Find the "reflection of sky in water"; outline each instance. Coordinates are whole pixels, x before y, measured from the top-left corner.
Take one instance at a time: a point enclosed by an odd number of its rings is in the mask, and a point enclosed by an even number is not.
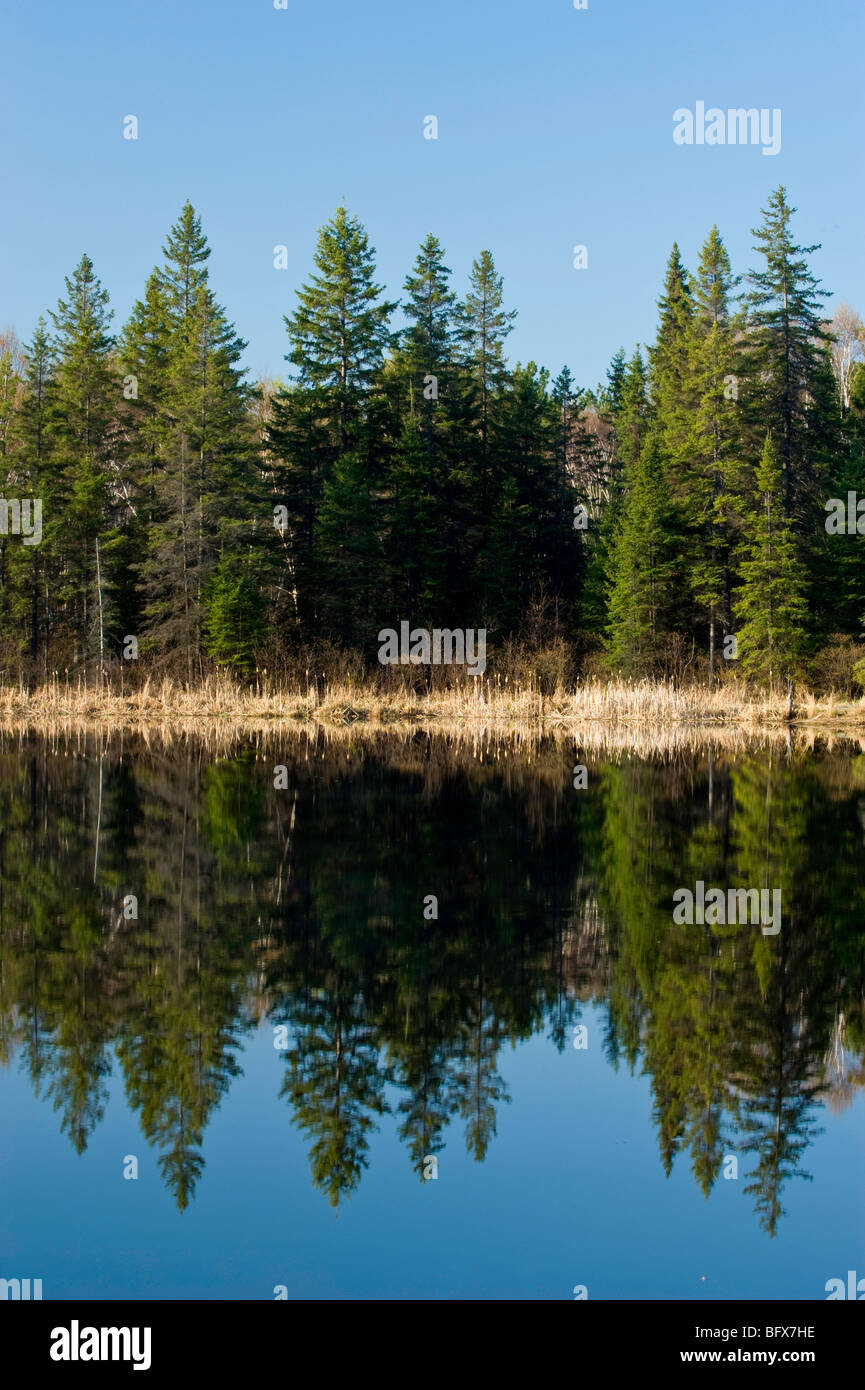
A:
[[[825,1280],[865,1266],[865,1200],[860,1161],[865,1148],[865,1093],[838,1116],[816,1107],[823,1130],[802,1159],[814,1182],[792,1178],[784,1185],[784,1216],[772,1241],[760,1230],[744,1188],[745,1155],[737,1182],[719,1179],[707,1202],[680,1155],[667,1181],[658,1154],[648,1078],[613,1071],[600,1050],[605,1012],[584,1006],[590,1048],[558,1052],[543,1035],[500,1054],[499,1067],[512,1101],[498,1106],[497,1133],[482,1164],[467,1156],[459,1117],[446,1129],[438,1180],[421,1185],[395,1132],[395,1117],[385,1115],[371,1141],[368,1167],[356,1192],[335,1212],[311,1185],[305,1140],[277,1095],[285,1062],[264,1026],[248,1039],[238,1076],[204,1132],[205,1168],[190,1206],[180,1214],[124,1101],[115,1065],[106,1112],[81,1159],[75,1156],[49,1104],[40,1104],[17,1066],[0,1072],[0,1182],[7,1197],[0,1223],[1,1275],[44,1278],[44,1297],[272,1298],[274,1285],[285,1284],[291,1297],[513,1297],[569,1299],[575,1284],[587,1284],[590,1298],[825,1298]],[[138,1182],[122,1179],[122,1157],[134,1152],[141,1162]]]
[[[825,1298],[825,1281],[865,1267],[863,1032],[862,758],[854,748],[681,751],[670,758],[596,757],[548,739],[529,760],[503,745],[490,757],[446,739],[332,743],[315,736],[215,760],[193,746],[112,751],[0,747],[0,1044],[14,1059],[0,1070],[0,1278],[42,1278],[46,1297],[272,1298],[277,1284],[294,1297],[569,1297],[579,1283],[595,1298]],[[748,925],[712,929],[673,922],[674,890],[696,883],[770,885],[783,891],[783,932],[769,939]],[[140,919],[126,922],[119,907],[128,891],[138,895]],[[438,1179],[421,1184],[422,1154],[437,1155]],[[589,1049],[570,1045],[577,1019],[589,1025]],[[586,759],[587,790],[572,789],[572,766]],[[126,1154],[139,1158],[139,1181],[122,1179]],[[273,790],[273,765],[289,766],[286,790]],[[289,1050],[274,1049],[274,1025],[287,1025]],[[439,896],[438,920],[422,918],[427,894]],[[723,1156],[737,1154],[739,1177],[725,1181]],[[39,1100],[27,1064],[41,1072]],[[829,1107],[814,1098],[831,1081]],[[116,1047],[111,1076],[98,1072]]]

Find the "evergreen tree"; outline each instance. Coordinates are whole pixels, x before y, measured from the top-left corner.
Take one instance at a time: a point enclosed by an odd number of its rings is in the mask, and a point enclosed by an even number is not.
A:
[[[719,622],[729,632],[734,575],[733,552],[734,498],[742,493],[738,482],[741,466],[738,394],[741,324],[730,303],[738,278],[732,276],[728,253],[717,228],[713,227],[701,250],[697,273],[693,282],[694,309],[691,317],[688,368],[691,405],[686,436],[687,463],[685,473],[688,518],[692,540],[689,563],[692,592],[708,623],[709,683],[714,682]]]
[[[166,306],[171,321],[177,330],[189,323],[196,297],[209,280],[206,263],[211,253],[198,216],[187,199],[177,222],[171,229],[162,250],[164,258],[163,267],[154,272],[154,284]]]
[[[770,436],[767,434],[756,482],[759,506],[746,528],[740,572],[741,586],[735,602],[735,613],[739,622],[738,639],[742,666],[747,675],[767,681],[770,687],[782,680],[792,681],[801,664],[805,649],[807,612],[805,597],[807,576],[797,554],[797,543],[785,514],[782,477]]]
[[[108,329],[112,315],[107,292],[96,277],[90,258],[85,253],[66,285],[67,300],[61,299],[51,317],[54,326],[55,386],[56,413],[52,452],[57,486],[48,536],[59,554],[58,619],[71,644],[71,663],[85,665],[103,649],[115,573],[111,564],[97,567],[96,544],[101,535],[106,542],[114,538],[125,504],[111,475],[116,441],[116,410],[120,387],[111,363],[114,340]]]
[[[626,376],[626,357],[624,347],[620,347],[616,352],[606,373],[606,398],[611,415],[615,419],[621,411],[624,387]]]
[[[249,653],[240,630],[233,644],[226,633],[225,576],[244,586],[242,558],[251,543],[255,518],[264,511],[260,473],[254,465],[254,440],[249,412],[250,390],[239,362],[246,345],[215,300],[203,265],[210,253],[196,216],[188,202],[166,240],[166,265],[151,276],[145,302],[136,306],[123,339],[122,362],[140,371],[135,464],[146,494],[147,543],[138,565],[144,605],[144,649],[156,649],[164,660],[176,662],[189,679],[202,672],[206,648],[205,629],[218,628],[221,640],[207,639],[212,651],[244,650],[241,665],[247,664]],[[242,604],[236,614],[248,634],[248,610]],[[212,622],[206,610],[211,597],[220,607]],[[214,581],[219,566],[224,580]]]
[[[793,240],[790,223],[796,209],[789,205],[783,185],[771,194],[761,227],[752,230],[766,267],[749,275],[746,402],[756,453],[762,433],[768,428],[774,440],[783,483],[782,502],[785,514],[800,532],[818,499],[817,482],[824,473],[828,456],[837,443],[837,409],[829,348],[832,337],[823,322],[822,303],[828,296],[808,267],[807,259],[820,245],[799,246]]]
[[[297,608],[304,636],[322,635],[317,619],[344,639],[367,643],[376,635],[369,630],[370,595],[380,582],[380,514],[386,466],[380,428],[387,405],[373,396],[380,388],[384,356],[394,339],[388,323],[397,303],[381,300],[382,287],[375,282],[374,254],[362,225],[341,207],[320,232],[314,260],[318,272],[298,293],[298,309],[286,321],[291,346],[287,358],[295,367],[296,385],[277,395],[269,440],[277,463],[276,474],[279,499],[289,514],[292,558],[298,583],[311,578],[320,598],[316,605],[308,600]],[[376,569],[363,571],[356,586],[345,569],[346,553],[363,556]],[[351,515],[351,537],[343,538],[339,526]]]
[[[682,501],[683,485],[681,471],[686,442],[687,422],[692,402],[690,390],[689,349],[694,308],[692,281],[681,260],[678,245],[674,242],[667,265],[663,292],[658,304],[660,314],[656,341],[649,351],[649,378],[651,399],[660,429],[660,441],[669,464],[670,484],[678,498]]]
[[[441,407],[454,385],[448,378],[456,366],[455,353],[457,338],[457,297],[449,286],[450,269],[444,265],[444,254],[437,238],[431,233],[420,246],[413,272],[407,276],[404,285],[406,296],[402,308],[410,323],[403,335],[400,356],[410,384],[410,411],[419,418],[422,436],[430,449],[437,438],[436,421],[441,418]]]
[[[406,297],[402,308],[410,324],[403,334],[395,370],[406,382],[401,445],[393,461],[392,491],[405,502],[412,495],[417,476],[413,430],[406,431],[406,416],[417,425],[425,456],[423,518],[417,517],[421,531],[396,533],[397,515],[404,510],[397,500],[387,546],[395,574],[401,555],[416,573],[408,588],[416,593],[415,603],[423,596],[424,613],[433,621],[464,586],[461,541],[464,534],[466,446],[469,438],[466,424],[471,412],[470,385],[465,369],[458,358],[459,332],[459,305],[449,283],[450,274],[437,238],[430,233],[420,247],[412,273],[405,280]],[[416,547],[416,558],[408,555]]]
[[[506,382],[504,343],[516,317],[516,310],[504,311],[503,278],[496,271],[491,253],[485,249],[472,265],[469,290],[462,312],[462,338],[475,395],[478,422],[479,446],[474,492],[478,517],[487,517],[491,490],[491,426],[495,402],[502,392]]]
[[[375,283],[374,251],[360,222],[340,206],[333,219],[320,230],[314,261],[318,271],[298,293],[298,309],[286,320],[291,348],[287,358],[294,366],[299,384],[316,389],[323,414],[330,420],[332,461],[357,445],[362,428],[367,398],[394,337],[388,323],[397,303],[379,300],[384,287]]]
[[[659,675],[663,670],[665,642],[671,632],[678,591],[678,559],[675,546],[681,523],[667,489],[663,458],[656,432],[649,435],[636,463],[629,467],[626,477],[627,493],[623,513],[613,541],[610,569],[609,611],[607,630],[609,662],[614,668],[629,676]]]

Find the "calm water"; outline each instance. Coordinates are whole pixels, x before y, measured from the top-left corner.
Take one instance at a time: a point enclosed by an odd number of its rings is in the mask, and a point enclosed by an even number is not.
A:
[[[570,1299],[581,1284],[591,1298],[826,1298],[826,1280],[865,1270],[865,1070],[865,759],[857,750],[713,749],[660,757],[591,754],[565,742],[460,744],[441,738],[365,739],[346,734],[236,744],[221,752],[194,742],[2,741],[0,756],[0,1278],[42,1278],[44,1298],[275,1298],[453,1297]],[[782,928],[774,937],[752,924],[676,925],[672,894],[696,884],[781,888]],[[586,789],[573,788],[575,763],[587,767]]]

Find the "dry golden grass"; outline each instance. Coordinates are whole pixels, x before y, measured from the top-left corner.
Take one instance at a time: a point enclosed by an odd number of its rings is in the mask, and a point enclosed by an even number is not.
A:
[[[786,724],[786,697],[758,693],[743,683],[728,680],[713,689],[654,681],[594,681],[546,696],[530,685],[515,686],[497,679],[476,678],[463,684],[422,693],[409,688],[387,691],[375,686],[337,685],[311,686],[304,690],[245,686],[223,678],[211,678],[193,687],[166,679],[157,684],[148,679],[139,690],[122,692],[106,685],[103,690],[58,682],[31,691],[22,686],[0,686],[0,722],[7,727],[72,721],[83,726],[133,727],[170,722],[179,726],[231,722],[262,727],[283,721],[314,721],[319,723],[392,725],[399,722],[438,727],[476,725],[570,726],[594,723],[635,728],[715,726],[764,727]],[[865,698],[844,703],[833,694],[819,699],[807,691],[798,692],[793,722],[844,724],[865,728]]]
[[[575,733],[578,727],[600,723],[610,730],[678,729],[680,733],[706,726],[757,730],[786,725],[786,697],[757,693],[743,683],[728,681],[711,690],[705,686],[682,686],[656,681],[593,681],[546,697],[530,685],[520,687],[481,678],[428,693],[404,689],[389,692],[372,686],[311,686],[304,690],[257,688],[213,677],[193,687],[166,679],[157,684],[147,680],[139,690],[122,693],[107,686],[102,690],[58,682],[30,691],[22,686],[0,686],[0,722],[6,729],[60,724],[109,729],[170,725],[179,730],[226,723],[259,729],[288,721],[335,725],[412,726],[447,728],[521,726],[549,732],[558,727]],[[843,703],[833,695],[819,699],[804,690],[797,695],[793,723],[865,728],[865,699]]]

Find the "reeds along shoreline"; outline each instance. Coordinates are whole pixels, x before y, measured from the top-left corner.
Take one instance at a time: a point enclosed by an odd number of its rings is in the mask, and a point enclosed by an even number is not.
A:
[[[829,730],[865,731],[865,698],[846,702],[833,695],[818,698],[800,689],[789,721],[786,692],[761,693],[741,682],[726,682],[711,689],[706,685],[681,685],[660,681],[594,681],[545,694],[530,684],[519,686],[481,678],[432,691],[384,690],[373,684],[310,684],[306,688],[245,684],[213,676],[196,685],[146,679],[136,691],[121,691],[107,682],[101,687],[56,681],[31,690],[22,685],[0,685],[0,724],[8,729],[65,724],[104,729],[156,725],[194,726],[233,723],[251,728],[266,728],[282,722],[380,727],[404,724],[440,729],[535,728],[548,732],[598,724],[622,730],[724,728],[757,731],[818,724]]]

